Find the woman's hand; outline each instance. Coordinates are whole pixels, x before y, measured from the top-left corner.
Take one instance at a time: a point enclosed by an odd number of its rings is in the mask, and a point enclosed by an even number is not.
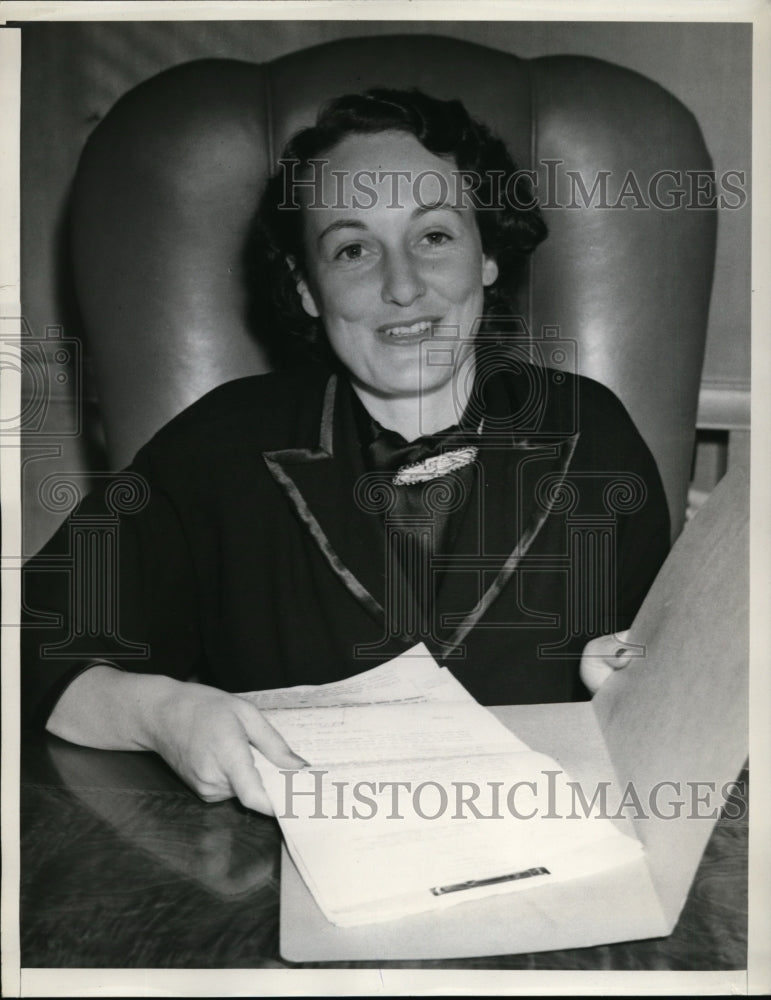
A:
[[[246,700],[205,685],[188,682],[174,682],[176,687],[156,705],[149,717],[151,746],[200,797],[210,803],[236,796],[244,806],[271,815],[273,811],[253,761],[250,745],[254,746],[276,766],[288,769],[302,768],[306,762],[291,751],[282,737],[256,708]]]
[[[580,667],[580,677],[584,684],[592,694],[596,693],[605,680],[616,671],[627,666],[631,659],[631,651],[625,647],[629,632],[627,630],[616,634],[601,636],[589,641],[584,648],[582,655]]]
[[[213,802],[236,796],[243,805],[272,816],[273,811],[253,761],[250,743],[278,767],[290,769],[301,768],[307,763],[295,755],[258,709],[242,698],[202,684],[177,681],[168,677],[127,673],[105,665],[95,665],[76,678],[63,694],[47,722],[48,731],[72,742],[101,749],[155,750],[204,801]]]

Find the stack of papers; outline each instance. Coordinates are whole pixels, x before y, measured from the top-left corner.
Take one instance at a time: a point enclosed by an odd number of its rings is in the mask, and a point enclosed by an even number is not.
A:
[[[254,758],[293,859],[324,916],[339,927],[366,924],[442,908],[496,894],[537,890],[539,885],[581,877],[634,861],[642,852],[640,841],[623,832],[592,803],[594,789],[580,789],[554,759],[531,749],[482,706],[420,645],[386,664],[337,683],[305,686],[240,695],[259,708],[308,766],[300,771],[279,770],[254,749]]]

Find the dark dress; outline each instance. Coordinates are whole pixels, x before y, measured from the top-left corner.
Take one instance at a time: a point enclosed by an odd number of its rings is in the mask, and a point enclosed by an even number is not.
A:
[[[219,386],[166,425],[111,484],[84,499],[39,555],[25,567],[22,645],[22,701],[26,720],[42,724],[65,687],[93,658],[105,658],[127,670],[160,673],[236,691],[332,681],[371,668],[422,640],[482,704],[567,701],[586,696],[576,670],[587,639],[628,627],[669,548],[669,514],[658,471],[649,450],[615,395],[594,381],[527,365],[500,375],[488,397],[477,459],[468,470],[433,481],[431,502],[452,529],[427,562],[430,614],[416,613],[415,582],[386,539],[395,537],[391,477],[366,465],[353,392],[344,379],[318,367],[241,379]],[[418,530],[433,531],[425,517]]]

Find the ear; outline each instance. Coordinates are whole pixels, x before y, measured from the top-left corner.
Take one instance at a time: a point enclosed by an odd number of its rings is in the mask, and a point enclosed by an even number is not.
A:
[[[288,257],[287,262],[295,279],[296,287],[304,309],[308,315],[314,318],[319,318],[320,313],[307,281],[300,273],[296,267],[294,258]]]
[[[482,276],[482,282],[484,287],[489,287],[497,280],[499,273],[498,265],[494,258],[485,256],[483,259]]]

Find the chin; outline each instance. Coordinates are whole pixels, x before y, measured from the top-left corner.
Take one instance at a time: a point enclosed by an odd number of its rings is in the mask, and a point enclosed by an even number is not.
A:
[[[422,392],[421,386],[414,380],[410,382],[386,383],[376,383],[371,386],[371,390],[376,394],[385,398],[399,399],[403,398],[418,397]]]
[[[413,378],[399,383],[380,388],[378,391],[384,395],[394,398],[411,398],[416,400],[438,392],[450,391],[449,383],[444,380],[440,381],[431,381]]]

